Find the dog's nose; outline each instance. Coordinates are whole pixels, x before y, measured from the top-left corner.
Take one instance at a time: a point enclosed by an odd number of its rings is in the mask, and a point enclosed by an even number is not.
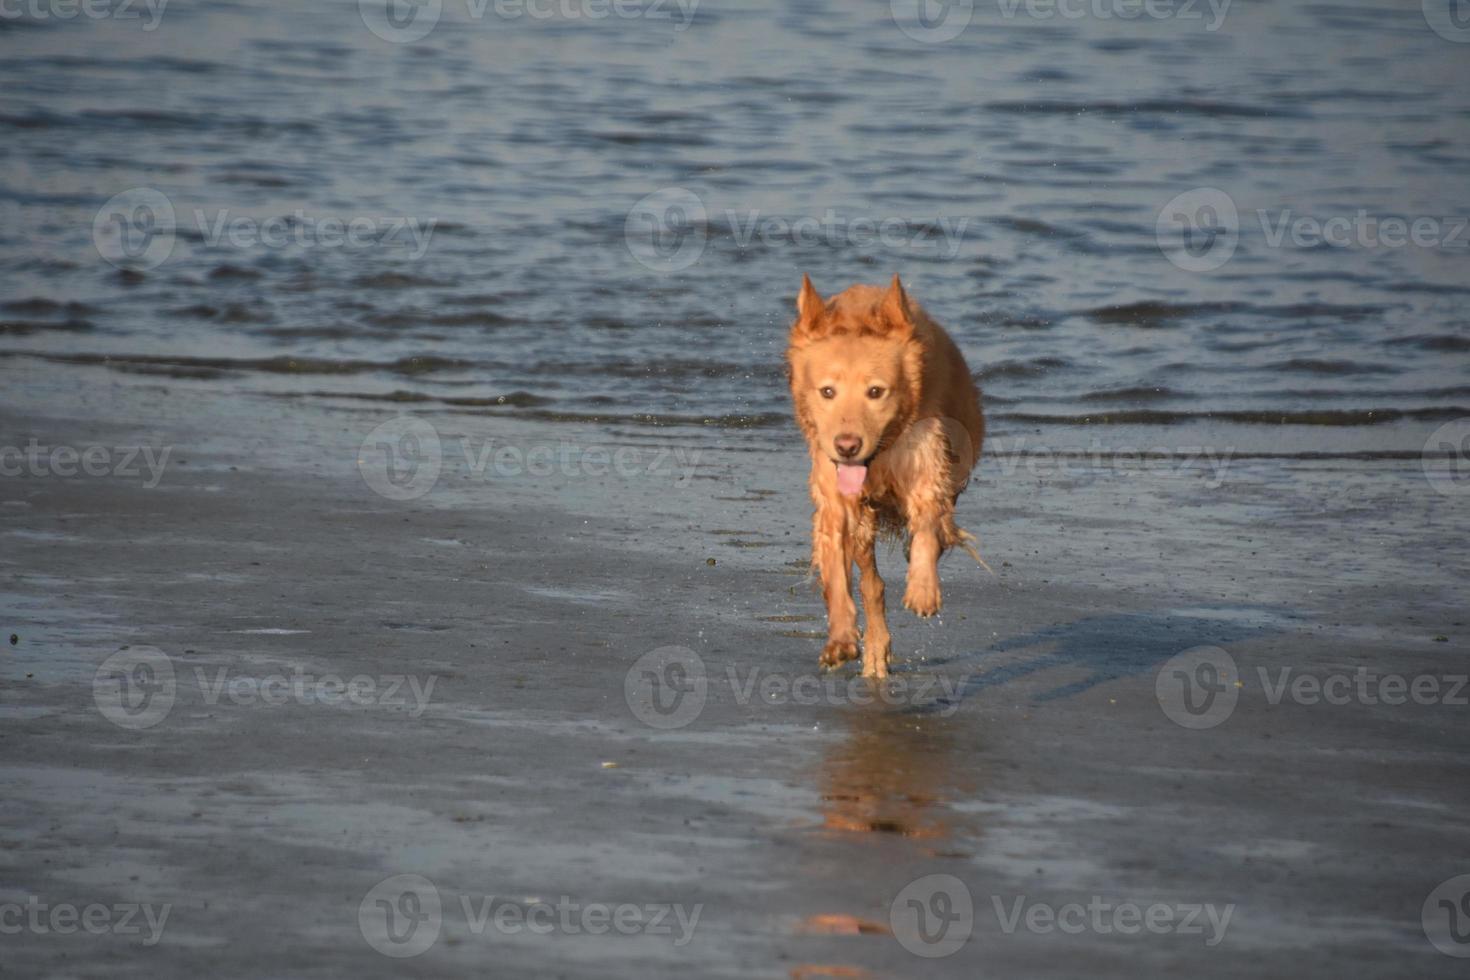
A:
[[[862,449],[863,441],[861,437],[852,434],[841,434],[834,438],[834,445],[838,454],[845,459],[855,458]]]

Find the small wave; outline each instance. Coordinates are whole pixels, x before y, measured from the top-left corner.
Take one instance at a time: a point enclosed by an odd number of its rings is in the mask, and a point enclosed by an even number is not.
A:
[[[253,281],[263,278],[263,273],[258,270],[251,269],[231,264],[222,264],[211,270],[208,277],[211,281]]]
[[[1441,352],[1457,352],[1470,351],[1470,338],[1461,335],[1445,334],[1423,334],[1413,336],[1389,339],[1383,343],[1393,346],[1410,346],[1424,351]]]
[[[447,287],[455,284],[451,281],[436,279],[429,277],[398,272],[381,272],[355,277],[350,284],[355,287],[365,289],[401,289],[427,287]]]
[[[270,323],[274,318],[270,311],[255,311],[241,304],[231,304],[222,308],[203,304],[194,304],[189,306],[168,311],[171,315],[182,316],[214,321],[220,323]]]
[[[94,325],[89,321],[77,317],[61,321],[15,320],[11,321],[0,320],[0,335],[17,336],[25,336],[45,332],[59,332],[80,333],[93,331]]]
[[[24,300],[7,302],[0,307],[7,312],[29,316],[51,316],[64,314],[69,317],[83,317],[100,313],[99,309],[80,302],[70,301],[64,303],[40,297],[33,297]]]
[[[1396,369],[1384,365],[1368,364],[1342,359],[1295,358],[1267,367],[1272,370],[1323,375],[1359,375],[1396,373]]]
[[[1079,400],[1089,402],[1129,402],[1166,400],[1187,397],[1182,393],[1163,386],[1135,386],[1122,388],[1093,391],[1080,396]]]
[[[250,371],[294,375],[348,375],[378,372],[415,376],[446,370],[457,370],[475,366],[475,362],[432,356],[410,356],[387,362],[352,360],[335,360],[285,356],[269,358],[230,358],[105,354],[64,354],[9,350],[0,352],[2,357],[32,357],[50,362],[100,366],[123,370],[135,368],[141,365],[172,368],[194,368],[244,372]]]
[[[981,382],[1002,378],[1032,378],[1039,377],[1050,371],[1068,367],[1071,363],[1062,358],[1050,356],[1024,360],[1009,360],[993,363],[974,373],[975,380]]]
[[[1470,407],[1428,407],[1408,409],[1383,408],[1359,410],[1250,410],[1194,411],[1135,410],[1082,415],[1053,415],[1034,413],[998,413],[991,416],[992,421],[1005,421],[1032,424],[1072,425],[1168,425],[1197,421],[1230,422],[1248,424],[1320,426],[1367,426],[1405,420],[1433,421],[1456,419],[1470,414]]]
[[[1100,323],[1123,324],[1144,327],[1160,327],[1179,320],[1197,317],[1244,314],[1291,320],[1326,318],[1353,321],[1382,315],[1394,307],[1384,305],[1309,303],[1262,306],[1239,302],[1172,303],[1157,300],[1146,300],[1125,304],[1110,305],[1079,311],[1081,315]]]
[[[1052,114],[1061,115],[1075,115],[1090,114],[1110,116],[1165,115],[1198,116],[1217,118],[1288,118],[1304,116],[1301,112],[1223,102],[1196,100],[1155,100],[1131,102],[1101,101],[1070,102],[1055,100],[990,102],[986,106],[990,111],[1034,115]]]

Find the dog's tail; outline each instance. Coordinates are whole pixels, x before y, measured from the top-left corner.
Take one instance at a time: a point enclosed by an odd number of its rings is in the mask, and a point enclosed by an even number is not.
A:
[[[979,538],[962,528],[957,528],[957,545],[964,550],[982,567],[993,576],[997,575],[985,561],[978,551]]]

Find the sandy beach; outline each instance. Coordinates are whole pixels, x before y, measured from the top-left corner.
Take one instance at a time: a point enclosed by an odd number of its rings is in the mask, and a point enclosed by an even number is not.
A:
[[[0,0],[0,978],[387,978],[1301,978],[1463,977],[1470,952],[1470,557],[1469,27],[1461,0],[1300,2],[681,0]],[[951,337],[983,399],[987,444],[955,515],[984,558],[944,557],[942,613],[925,621],[906,613],[902,546],[878,548],[893,632],[893,676],[817,672],[827,625],[810,567],[809,456],[792,416],[786,356],[804,276],[828,300],[855,285],[900,286]],[[900,466],[899,402],[974,421],[957,359],[901,357],[805,380],[837,417],[826,437],[873,500]],[[913,365],[940,361],[951,399],[924,403]],[[882,308],[885,334],[914,317],[902,302]]]
[[[202,387],[5,360],[3,427],[22,444],[104,449],[115,470],[99,475],[22,472],[0,482],[7,646],[0,659],[5,901],[100,906],[98,926],[135,905],[130,927],[92,936],[66,917],[4,937],[6,972],[19,976],[365,975],[770,976],[1458,976],[1461,964],[1434,947],[1426,903],[1440,884],[1466,872],[1467,730],[1463,610],[1465,497],[1426,492],[1420,462],[1235,461],[1215,488],[1209,469],[1078,467],[1043,479],[989,459],[960,505],[996,576],[952,555],[942,565],[947,606],[937,622],[895,617],[896,676],[882,692],[848,674],[817,675],[821,604],[805,578],[807,516],[801,450],[756,453],[727,445],[717,429],[702,443],[455,414],[339,410],[268,397],[225,398]],[[443,463],[428,490],[399,476],[396,501],[374,490],[372,434],[382,423],[430,425]],[[1211,702],[1170,686],[1205,662],[1222,673]],[[1440,683],[1436,699],[1395,696],[1389,675]],[[122,447],[152,447],[162,475],[121,467]],[[515,461],[547,446],[572,462],[516,473]],[[474,469],[486,446],[501,459]]]

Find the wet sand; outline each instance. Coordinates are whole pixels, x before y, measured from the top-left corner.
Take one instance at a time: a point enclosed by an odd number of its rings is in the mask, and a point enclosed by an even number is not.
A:
[[[996,576],[955,555],[944,561],[944,615],[923,624],[894,608],[897,685],[875,703],[865,683],[815,674],[822,606],[804,576],[808,519],[802,450],[757,451],[710,431],[613,430],[428,412],[444,454],[435,486],[411,501],[384,498],[363,477],[364,439],[392,414],[249,396],[12,360],[0,364],[7,444],[171,450],[161,474],[0,477],[4,631],[17,636],[0,654],[0,902],[169,906],[160,934],[60,935],[30,927],[3,938],[5,972],[20,976],[798,976],[1458,976],[1463,964],[1434,949],[1420,916],[1433,889],[1469,869],[1470,707],[1349,697],[1344,704],[1271,702],[1277,680],[1389,674],[1449,680],[1470,670],[1464,622],[1466,496],[1436,493],[1414,460],[1236,460],[1215,487],[1210,471],[1077,466],[1064,473],[988,459],[960,505]],[[1185,728],[1164,712],[1177,655],[1203,644],[1227,652],[1237,668],[1215,693],[1235,707],[1213,727]],[[120,680],[98,668],[125,647],[143,664],[159,650],[174,673],[166,712],[145,729],[114,724]],[[514,926],[515,914],[557,903],[568,908],[679,906],[659,928],[594,935],[560,917],[547,935]],[[441,904],[431,945],[403,960],[377,897],[405,916],[425,907],[374,888],[398,874],[427,877]],[[476,474],[461,448],[564,451],[570,470],[514,475],[515,451]],[[955,948],[947,957],[907,929],[914,896]],[[1152,932],[1115,912],[1160,907],[1180,928]],[[485,902],[512,910],[502,927],[475,921]],[[967,923],[953,886],[928,875],[957,877],[974,908]],[[884,557],[895,608],[902,561]]]

